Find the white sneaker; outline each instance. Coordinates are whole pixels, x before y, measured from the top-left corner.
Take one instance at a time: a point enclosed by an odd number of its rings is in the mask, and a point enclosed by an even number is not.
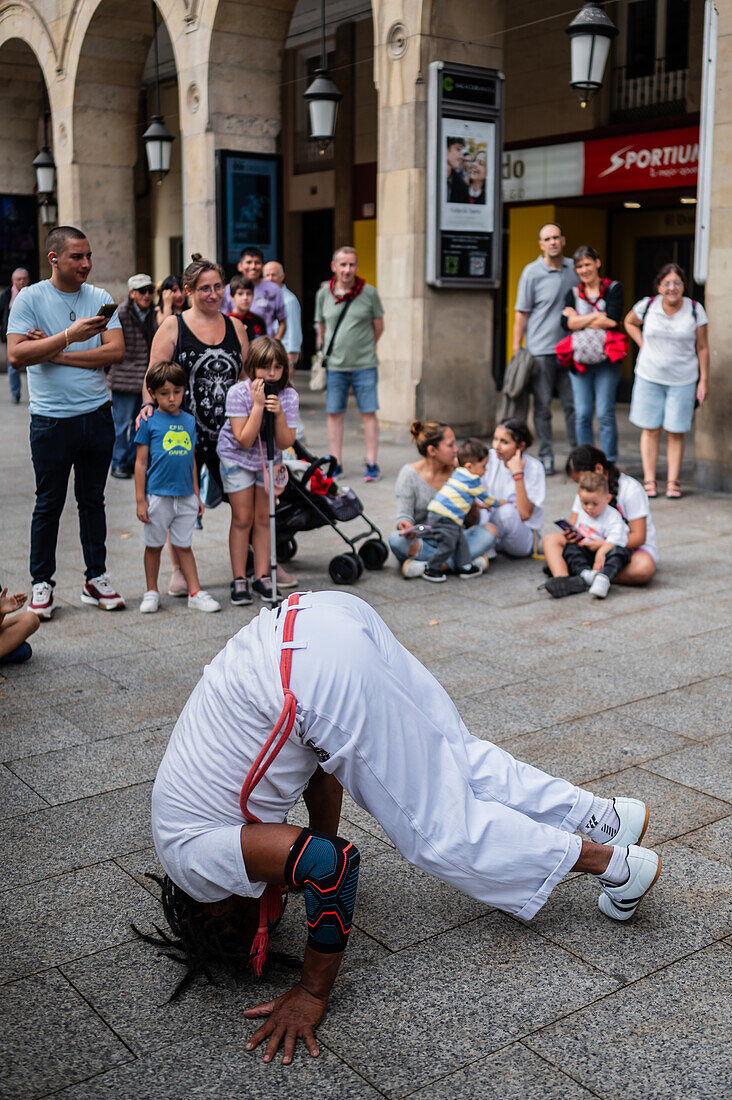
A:
[[[54,593],[53,586],[47,582],[38,582],[33,585],[31,598],[27,608],[39,617],[38,618],[42,620],[50,620],[55,610]]]
[[[589,589],[589,595],[594,598],[605,599],[610,589],[610,580],[605,574],[597,573]]]
[[[616,921],[627,921],[633,916],[641,901],[658,879],[661,869],[661,860],[657,853],[651,850],[633,845],[629,845],[627,860],[630,873],[627,881],[619,886],[607,884],[600,879],[603,891],[598,900],[598,906],[603,914]]]
[[[478,568],[481,573],[488,572],[490,565],[490,561],[488,555],[480,555],[472,559],[472,564]]]
[[[155,590],[149,590],[145,592],[140,605],[139,611],[144,614],[157,612],[159,608],[160,598],[160,593]]]
[[[640,800],[629,798],[620,797],[611,799],[620,822],[617,832],[604,843],[615,846],[639,845],[647,829],[649,818],[649,810],[645,803]]]
[[[426,562],[416,560],[412,558],[407,558],[401,567],[402,576],[406,579],[411,579],[421,577],[424,573],[426,566]]]
[[[81,602],[97,606],[103,610],[108,611],[125,608],[125,602],[121,595],[113,588],[108,574],[102,574],[85,582],[81,595]]]
[[[204,590],[201,590],[194,596],[189,595],[187,603],[189,608],[204,612],[217,612],[221,610],[220,604]]]
[[[597,575],[597,571],[588,568],[581,571],[580,575],[585,582],[588,588],[592,585]]]

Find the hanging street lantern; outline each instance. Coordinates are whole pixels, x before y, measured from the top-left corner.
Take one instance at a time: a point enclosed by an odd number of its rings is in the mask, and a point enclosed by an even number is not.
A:
[[[157,176],[157,183],[160,184],[170,168],[172,145],[174,138],[166,126],[160,111],[158,36],[157,11],[155,0],[151,1],[152,12],[154,62],[155,76],[155,113],[148,128],[142,136],[146,151],[150,175]]]
[[[324,67],[316,70],[313,81],[304,93],[304,98],[308,105],[310,121],[310,139],[318,143],[322,156],[327,145],[334,138],[338,107],[342,95],[330,77],[328,70]]]
[[[618,29],[603,10],[601,3],[592,0],[587,2],[565,30],[570,39],[571,47],[571,85],[578,96],[581,108],[585,108],[594,94],[601,88],[603,75],[612,39],[618,34]]]
[[[54,192],[56,167],[53,157],[47,144],[44,144],[32,162],[36,173],[37,189],[39,195],[45,195]]]
[[[157,176],[157,182],[161,183],[170,168],[172,145],[174,138],[164,123],[162,116],[155,114],[152,119],[150,125],[141,138],[145,145],[149,171],[151,175]]]

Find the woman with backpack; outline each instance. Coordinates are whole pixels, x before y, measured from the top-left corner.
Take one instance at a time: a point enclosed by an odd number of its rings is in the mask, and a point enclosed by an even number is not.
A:
[[[621,371],[621,361],[627,352],[627,339],[619,333],[623,310],[623,288],[621,283],[600,276],[601,259],[596,249],[584,244],[574,252],[573,259],[579,283],[566,294],[561,327],[571,335],[572,361],[570,378],[574,401],[577,444],[593,444],[593,415],[597,415],[601,447],[612,463],[617,460],[618,437],[615,410],[616,393]]]
[[[685,272],[674,262],[661,267],[654,284],[655,295],[637,301],[624,320],[626,330],[640,349],[635,366],[635,378],[631,401],[630,421],[641,429],[640,445],[645,491],[649,498],[657,497],[656,474],[661,428],[667,433],[667,499],[679,499],[682,495],[679,478],[684,449],[684,435],[691,427],[695,402],[702,403],[708,395],[709,372],[708,319],[702,305],[684,295],[686,280]]]

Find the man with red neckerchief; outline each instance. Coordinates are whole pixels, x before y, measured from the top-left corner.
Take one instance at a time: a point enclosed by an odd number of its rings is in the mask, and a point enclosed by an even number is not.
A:
[[[378,436],[377,397],[378,365],[376,345],[384,329],[384,311],[377,290],[358,276],[358,259],[355,250],[348,245],[335,250],[331,266],[333,275],[328,286],[322,286],[316,295],[315,320],[318,331],[318,343],[327,358],[327,392],[326,403],[328,436],[330,453],[337,459],[336,476],[342,473],[342,449],[345,413],[349,390],[353,389],[363,423],[366,454],[365,482],[379,480],[380,472],[377,462]]]

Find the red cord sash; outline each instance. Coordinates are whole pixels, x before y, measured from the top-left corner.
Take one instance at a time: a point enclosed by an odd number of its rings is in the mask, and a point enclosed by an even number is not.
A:
[[[249,824],[262,823],[260,819],[248,809],[248,801],[254,789],[262,779],[284,746],[293,728],[296,716],[296,698],[289,686],[292,663],[293,649],[282,647],[280,662],[280,675],[285,698],[282,710],[272,731],[256,758],[246,777],[240,793],[240,808],[245,819]],[[251,954],[253,971],[257,977],[261,974],[267,954],[269,936],[268,929],[269,923],[278,920],[283,910],[281,888],[275,884],[268,884],[260,900],[259,926],[253,941]],[[283,643],[293,642],[295,617],[299,609],[299,593],[293,593],[288,600],[283,631]]]

